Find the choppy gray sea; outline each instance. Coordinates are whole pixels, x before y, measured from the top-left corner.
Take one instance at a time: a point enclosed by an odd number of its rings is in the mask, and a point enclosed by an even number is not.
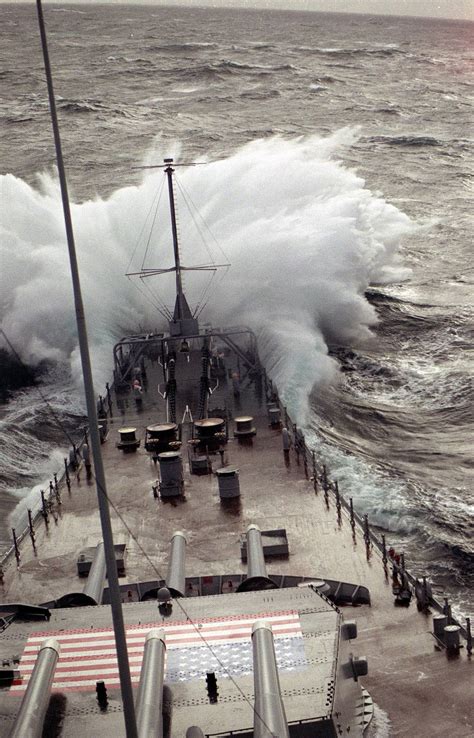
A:
[[[161,173],[133,167],[159,162],[166,155],[211,163],[181,172],[183,187],[233,265],[206,310],[249,319],[262,333],[264,358],[289,406],[358,509],[386,531],[390,543],[405,550],[409,568],[432,575],[438,589],[447,590],[463,613],[472,611],[473,553],[473,286],[472,225],[473,23],[464,22],[292,12],[110,6],[45,6],[60,120],[98,381],[111,375],[110,346],[118,334],[152,324],[157,319],[123,278]],[[0,492],[4,513],[2,547],[7,545],[8,529],[20,508],[61,463],[66,444],[50,409],[70,428],[81,422],[81,398],[76,386],[77,353],[45,84],[34,6],[0,6],[1,327],[25,362],[48,362],[42,390],[50,406],[33,390],[18,391],[0,410]],[[188,224],[183,213],[181,227],[185,236]]]

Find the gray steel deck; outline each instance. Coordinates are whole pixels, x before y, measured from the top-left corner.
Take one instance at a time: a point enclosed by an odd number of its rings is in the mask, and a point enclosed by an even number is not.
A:
[[[239,468],[241,499],[223,506],[219,498],[216,475],[197,476],[189,474],[184,437],[185,493],[183,499],[165,502],[154,498],[152,491],[159,471],[141,444],[137,452],[125,454],[116,448],[119,427],[133,426],[143,440],[145,426],[165,420],[164,405],[155,388],[162,380],[157,365],[148,367],[148,387],[143,396],[143,410],[138,410],[131,395],[122,399],[122,412],[115,406],[107,440],[103,445],[115,541],[127,546],[125,583],[165,578],[170,538],[175,530],[183,530],[187,537],[186,575],[199,576],[246,572],[240,560],[240,536],[251,522],[263,529],[286,528],[290,551],[289,558],[266,562],[268,573],[339,579],[369,587],[372,606],[343,608],[344,618],[357,620],[359,636],[353,650],[369,659],[369,675],[360,679],[380,708],[389,715],[392,735],[425,738],[450,735],[462,738],[474,735],[471,663],[464,648],[453,660],[437,649],[431,633],[431,618],[418,612],[414,602],[407,608],[394,606],[390,577],[385,574],[379,552],[373,548],[368,557],[362,533],[358,528],[354,535],[344,508],[339,522],[332,497],[328,508],[321,490],[317,495],[292,450],[288,467],[284,460],[280,432],[269,427],[265,403],[261,404],[252,387],[242,388],[240,404],[225,381],[210,399],[210,408],[226,406],[234,417],[241,414],[254,416],[257,433],[251,444],[243,444],[232,437],[233,422],[224,462]],[[73,480],[70,495],[63,487],[61,507],[57,507],[57,521],[37,528],[35,553],[28,538],[22,542],[20,567],[11,562],[6,570],[2,594],[3,602],[48,602],[84,585],[76,574],[76,560],[80,550],[96,544],[101,538],[95,490],[82,469]],[[119,695],[110,689],[108,713],[101,716],[100,729],[90,727],[90,716],[100,714],[94,693],[68,692],[63,736],[122,735],[123,727]],[[99,628],[110,619],[108,606],[55,612],[46,627],[41,623],[12,624],[0,637],[0,656],[8,661],[20,652],[29,632],[77,628]],[[204,691],[201,696],[179,683],[175,699],[182,704],[183,721],[174,723],[173,735],[183,735],[185,723],[201,722],[205,733],[215,733],[228,727],[216,723]],[[270,604],[272,597],[286,598],[293,589],[255,595],[228,595],[224,598],[184,599],[182,603],[194,617],[222,615],[235,596],[235,612],[241,613],[242,596]],[[21,697],[0,689],[0,735],[7,734]],[[156,622],[156,603],[125,604],[125,622]],[[241,711],[242,727],[250,726],[247,702],[236,707],[228,683],[219,694],[229,702],[229,730],[236,710]],[[313,694],[310,683],[296,702],[315,708],[323,693]],[[281,678],[284,695],[292,688],[293,675],[283,672]],[[195,404],[196,390],[187,388],[184,404]],[[198,704],[203,707],[203,720],[191,719]],[[220,455],[213,457],[214,469],[221,467]],[[251,697],[252,680],[242,688]],[[186,358],[180,355],[179,360],[186,371]],[[289,720],[295,716],[289,707]]]

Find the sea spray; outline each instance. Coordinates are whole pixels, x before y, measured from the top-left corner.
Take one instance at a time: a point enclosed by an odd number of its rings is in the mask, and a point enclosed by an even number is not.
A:
[[[48,175],[39,176],[39,190],[34,189],[15,177],[8,175],[3,177],[2,188],[6,205],[2,212],[1,230],[2,244],[1,263],[2,329],[19,355],[30,363],[42,361],[69,361],[75,378],[79,377],[79,361],[69,265],[59,191],[55,181]],[[139,307],[127,299],[128,282],[120,284],[121,270],[125,255],[117,252],[120,240],[109,226],[112,208],[109,203],[98,201],[71,205],[80,272],[96,378],[99,387],[110,377],[111,348],[120,325],[129,326],[140,322]],[[126,217],[121,228],[117,226],[118,233],[126,233]]]
[[[330,341],[352,345],[367,339],[377,316],[363,294],[371,283],[404,279],[408,272],[398,263],[397,250],[403,237],[415,227],[405,215],[365,188],[364,181],[337,160],[338,151],[352,144],[358,132],[344,128],[328,138],[313,137],[288,140],[277,137],[251,142],[225,159],[197,167],[177,168],[176,191],[182,262],[185,266],[230,262],[231,266],[216,278],[201,318],[218,325],[247,324],[258,334],[261,356],[297,423],[306,424],[312,387],[336,380],[338,364],[327,354]],[[127,271],[138,271],[142,266],[168,268],[173,262],[165,177],[162,170],[145,170],[141,185],[121,188],[109,197],[71,205],[93,362],[97,393],[111,377],[111,347],[123,333],[158,329],[163,321],[156,308],[157,301],[172,311],[174,300],[174,275],[156,276],[145,285],[123,277]],[[80,369],[61,206],[57,183],[50,175],[42,174],[37,190],[11,175],[1,178],[5,203],[1,219],[2,328],[23,359],[34,363],[45,359],[70,366],[76,389],[65,387],[57,404],[77,412]],[[200,303],[204,273],[184,273],[185,286],[191,306]],[[145,159],[158,163],[173,153],[157,144]],[[34,472],[31,458],[24,473]],[[12,438],[12,453],[17,456]]]
[[[313,137],[288,140],[277,137],[250,143],[225,160],[207,165],[205,174],[198,168],[186,172],[186,185],[195,195],[195,203],[231,261],[231,271],[216,288],[208,309],[211,321],[237,320],[250,326],[259,334],[262,357],[298,423],[305,423],[308,405],[307,399],[313,384],[330,381],[334,376],[336,364],[328,355],[328,342],[351,344],[370,338],[370,326],[376,323],[376,313],[363,294],[370,284],[405,279],[409,272],[398,263],[397,251],[403,237],[415,228],[406,215],[367,190],[363,180],[336,160],[337,152],[353,143],[357,131],[343,129],[328,138]]]
[[[277,137],[251,142],[226,159],[199,167],[178,169],[177,192],[183,264],[190,266],[209,262],[209,247],[218,263],[224,259],[212,242],[204,246],[196,231],[196,216],[180,203],[180,186],[232,263],[229,271],[216,286],[203,317],[213,321],[247,323],[262,335],[263,357],[300,423],[307,407],[306,398],[314,382],[329,380],[336,366],[327,356],[328,341],[351,343],[368,337],[377,316],[363,294],[370,283],[403,279],[407,272],[396,262],[399,242],[414,227],[405,215],[365,188],[363,180],[335,159],[340,149],[351,144],[357,133],[344,128],[328,138],[313,137],[288,140]],[[59,193],[55,180],[42,174],[37,191],[12,175],[2,178],[5,207],[2,212],[2,328],[25,361],[70,360],[74,375],[78,374],[77,342]],[[71,206],[96,380],[101,387],[111,374],[110,348],[121,333],[160,325],[156,309],[124,274],[129,266],[131,271],[145,265],[168,268],[173,263],[167,210],[158,214],[152,239],[144,232],[141,244],[136,241],[164,178],[162,170],[147,172],[141,186],[120,188],[107,200],[94,200]],[[151,288],[168,307],[172,307],[174,280],[158,277]],[[186,274],[185,285],[192,305],[199,301],[201,281]],[[157,163],[170,151],[153,151]],[[130,267],[130,254],[135,250],[136,260]]]

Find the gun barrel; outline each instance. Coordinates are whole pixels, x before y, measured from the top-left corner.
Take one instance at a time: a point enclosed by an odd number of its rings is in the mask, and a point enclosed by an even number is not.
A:
[[[12,730],[9,738],[42,738],[44,721],[50,697],[51,688],[60,650],[59,644],[55,639],[51,638],[42,642],[31,676]]]
[[[253,591],[276,588],[277,586],[273,580],[267,576],[266,568],[260,530],[257,525],[251,524],[247,529],[246,535],[247,543],[247,554],[248,568],[247,577],[239,586],[237,592]]]
[[[173,598],[174,597],[183,597],[185,593],[185,565],[186,537],[180,530],[173,534],[171,541],[171,548],[166,584]]]
[[[255,707],[254,712],[254,738],[289,738],[289,732],[281,692],[275,654],[272,629],[268,622],[261,620],[255,622],[252,629],[253,666],[254,676]]]
[[[146,638],[136,702],[136,713],[138,738],[163,738],[163,690],[165,653],[166,649],[164,631],[155,628],[149,632]]]
[[[94,556],[88,576],[87,581],[83,589],[83,594],[90,598],[99,606],[102,602],[103,592],[106,573],[106,568],[105,551],[103,542],[102,541],[97,545]]]

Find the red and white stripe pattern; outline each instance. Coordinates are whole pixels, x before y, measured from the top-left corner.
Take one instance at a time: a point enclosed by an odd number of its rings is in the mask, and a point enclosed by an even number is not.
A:
[[[172,653],[177,649],[181,652],[175,656],[184,656],[184,649],[197,656],[197,650],[209,653],[210,659],[214,658],[208,644],[215,653],[235,644],[243,644],[245,652],[250,646],[252,624],[257,620],[264,619],[271,624],[275,640],[296,638],[302,643],[301,627],[298,612],[287,611],[275,613],[261,613],[223,619],[211,618],[192,623],[188,621],[163,623],[159,622],[130,626],[126,628],[126,634],[132,682],[138,684],[146,635],[152,629],[164,627],[169,667]],[[107,687],[115,688],[119,687],[119,675],[113,630],[89,630],[54,631],[33,633],[27,642],[19,664],[20,678],[13,683],[9,691],[15,695],[24,692],[34,667],[39,648],[47,637],[57,638],[61,649],[52,687],[53,691],[78,691],[94,689],[97,681],[105,681]],[[193,672],[178,678],[183,680],[196,678]]]

